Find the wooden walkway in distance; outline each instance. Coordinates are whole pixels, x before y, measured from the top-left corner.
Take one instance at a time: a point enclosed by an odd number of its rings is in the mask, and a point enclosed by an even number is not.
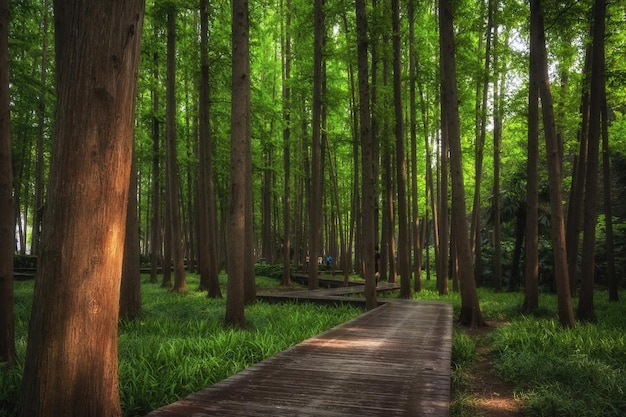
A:
[[[452,306],[448,303],[398,300],[385,304],[358,317],[288,349],[212,386],[150,413],[148,417],[262,416],[449,416],[452,325]]]

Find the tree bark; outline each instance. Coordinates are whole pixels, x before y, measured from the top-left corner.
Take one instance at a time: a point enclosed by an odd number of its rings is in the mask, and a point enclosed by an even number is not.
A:
[[[57,62],[57,108],[48,200],[42,231],[41,252],[37,272],[20,402],[20,415],[25,417],[102,416],[121,416],[118,382],[117,346],[119,300],[132,148],[136,83],[144,5],[143,1],[126,1],[113,5],[97,1],[55,1],[55,31]]]
[[[375,250],[375,237],[374,218],[376,203],[375,199],[376,181],[373,173],[374,155],[374,144],[371,130],[368,64],[367,53],[368,32],[365,0],[356,0],[357,44],[358,66],[358,78],[360,107],[362,166],[362,215],[361,222],[362,226],[363,262],[364,267],[366,307],[369,311],[377,306],[374,272]]]
[[[159,94],[156,87],[152,89],[153,114],[152,119],[152,203],[151,230],[151,242],[150,246],[151,252],[151,263],[150,282],[156,285],[159,265],[163,266],[162,257],[162,239],[161,212],[162,214],[161,201],[160,160],[160,121],[158,116],[159,108]],[[153,80],[156,86],[159,79],[159,57],[158,52],[153,52]],[[156,38],[157,27],[155,25],[154,29]]]
[[[465,198],[460,138],[460,125],[458,107],[458,95],[456,81],[456,71],[452,8],[447,0],[440,0],[439,9],[441,45],[443,72],[442,89],[442,109],[447,115],[446,119],[450,149],[450,156],[452,187],[452,226],[455,236],[454,240],[458,258],[461,284],[461,294],[462,302],[459,320],[461,324],[473,327],[486,325],[481,312],[477,294],[472,265],[472,256],[465,212]]]
[[[198,236],[199,248],[199,263],[201,279],[201,288],[207,291],[208,298],[222,298],[218,275],[217,232],[216,228],[217,218],[215,203],[215,195],[213,179],[213,171],[211,147],[212,143],[210,127],[210,115],[208,41],[209,14],[208,10],[209,4],[208,0],[201,0],[200,5],[201,33],[201,41],[200,45],[201,55],[199,118],[199,140],[198,215],[199,232]]]
[[[531,43],[531,48],[537,55],[537,65],[533,68],[538,72],[537,78],[539,85],[539,93],[541,100],[548,169],[551,216],[551,232],[554,257],[555,277],[557,292],[557,300],[560,323],[565,327],[574,327],[574,319],[572,307],[568,274],[565,240],[561,185],[562,173],[559,144],[558,144],[552,97],[550,88],[542,9],[540,0],[531,0],[531,31],[536,34],[530,38],[536,42]]]
[[[419,215],[418,194],[417,155],[417,136],[416,81],[417,73],[415,43],[415,0],[410,0],[408,6],[409,32],[409,60],[410,84],[409,88],[410,100],[410,129],[411,151],[411,192],[412,196],[411,200],[412,206],[412,231],[414,274],[414,289],[417,293],[422,290],[422,237],[420,231]]]
[[[166,151],[168,168],[168,188],[167,192],[170,210],[168,221],[171,226],[171,243],[174,272],[174,281],[173,292],[186,292],[186,282],[184,266],[183,237],[181,225],[178,181],[179,171],[177,159],[176,136],[176,20],[177,9],[173,6],[168,10],[167,19],[167,77],[166,100],[166,126],[167,146]]]
[[[412,298],[409,240],[408,234],[409,230],[408,219],[406,162],[404,140],[404,124],[402,100],[402,77],[400,38],[400,25],[399,0],[391,0],[392,16],[394,88],[395,131],[394,129],[396,148],[396,172],[398,207],[398,270],[401,280],[400,297],[408,299]]]
[[[284,234],[283,257],[283,270],[281,284],[287,286],[291,284],[291,271],[290,267],[291,261],[291,176],[290,168],[291,160],[291,148],[290,144],[291,136],[291,90],[290,86],[291,74],[291,0],[286,0],[283,10],[285,16],[285,20],[283,44],[283,88],[282,93],[283,115],[284,128],[283,129],[283,156],[284,178],[283,222]]]
[[[589,123],[589,97],[592,49],[591,45],[586,48],[585,65],[583,71],[582,93],[580,109],[581,119],[578,135],[579,145],[579,151],[577,156],[574,161],[574,168],[572,174],[572,183],[569,198],[568,211],[566,229],[566,242],[570,288],[572,295],[576,294],[577,287],[580,226],[582,218],[584,205],[579,203],[584,200],[584,185],[586,176]]]
[[[248,4],[247,0],[232,0],[232,83],[231,134],[230,157],[231,161],[230,176],[230,194],[228,236],[228,273],[227,296],[225,323],[230,326],[238,328],[246,328],[246,323],[244,309],[244,292],[246,221],[246,170],[248,142],[248,128],[249,108],[247,104],[250,91],[250,76],[248,72],[249,50],[249,41]]]
[[[313,89],[311,167],[311,197],[309,217],[310,221],[310,249],[314,260],[321,252],[321,234],[322,188],[321,151],[321,124],[322,102],[322,55],[324,32],[324,21],[323,8],[324,0],[314,0],[314,45],[313,68]],[[311,268],[309,272],[308,289],[318,289],[319,281],[317,268]]]
[[[577,314],[577,318],[582,321],[591,321],[594,317],[594,292],[596,229],[598,192],[597,188],[599,168],[599,148],[601,137],[601,128],[602,108],[604,100],[605,53],[604,46],[606,10],[606,0],[595,0],[593,8],[593,49],[592,53],[589,128],[587,168],[585,182],[584,214],[582,259],[581,272],[581,284]],[[604,192],[610,194],[610,188]]]
[[[13,263],[15,247],[13,193],[13,178],[11,158],[11,137],[9,69],[8,34],[9,11],[8,0],[0,0],[0,362],[14,363],[16,358],[13,289]]]
[[[493,22],[493,0],[488,0],[487,21],[487,25],[485,37],[485,60],[483,69],[482,90],[480,84],[477,85],[476,122],[476,133],[475,156],[474,166],[475,172],[475,182],[472,219],[470,234],[471,243],[473,247],[475,263],[474,262],[475,279],[480,286],[483,282],[482,251],[481,216],[481,207],[480,196],[482,180],[483,163],[484,155],[484,146],[486,139],[487,115],[487,105],[491,65],[490,64],[492,51],[491,50]],[[484,13],[484,3],[481,1],[481,14]]]

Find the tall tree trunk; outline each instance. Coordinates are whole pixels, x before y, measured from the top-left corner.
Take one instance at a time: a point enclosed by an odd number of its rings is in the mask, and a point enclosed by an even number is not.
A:
[[[452,186],[452,225],[455,236],[454,240],[458,258],[461,284],[461,294],[462,302],[459,320],[461,324],[473,327],[486,325],[481,312],[474,277],[472,265],[472,256],[466,218],[464,184],[462,166],[460,125],[458,109],[458,95],[456,81],[456,68],[452,8],[447,0],[440,0],[439,7],[441,51],[443,69],[442,92],[442,108],[447,115],[446,119],[450,149],[450,155]]]
[[[290,168],[291,160],[291,148],[290,144],[291,136],[291,91],[290,87],[291,73],[291,0],[286,0],[286,4],[281,3],[285,17],[283,37],[283,88],[282,93],[283,115],[284,126],[283,131],[283,158],[284,180],[283,219],[284,227],[284,240],[282,259],[283,257],[283,270],[281,284],[287,286],[291,284],[291,272],[290,268],[291,258],[291,176]]]
[[[376,181],[373,174],[374,154],[374,144],[371,130],[370,111],[369,104],[370,104],[367,45],[368,41],[367,21],[365,0],[356,0],[357,51],[358,61],[359,97],[360,104],[362,167],[362,215],[361,219],[363,264],[364,268],[366,308],[370,310],[377,306],[374,272],[375,250],[375,239],[374,218],[376,203],[375,195]]]
[[[539,238],[538,227],[538,160],[539,124],[539,85],[537,63],[537,50],[530,48],[528,112],[527,157],[526,214],[525,232],[526,236],[525,253],[525,286],[523,306],[523,311],[528,313],[532,312],[538,308],[539,298],[538,275],[538,242]],[[534,38],[538,34],[531,30],[531,44],[538,42]]]
[[[176,146],[176,34],[176,9],[173,5],[168,11],[167,24],[167,73],[166,104],[166,126],[167,146],[166,150],[168,169],[167,192],[170,210],[168,221],[171,226],[171,243],[174,272],[174,282],[173,291],[180,292],[186,291],[186,282],[184,266],[183,238],[181,225],[178,178],[179,174]]]
[[[417,152],[417,136],[416,81],[417,73],[416,62],[415,39],[415,0],[410,0],[408,6],[409,32],[409,60],[410,84],[409,88],[410,94],[410,129],[411,151],[411,175],[412,213],[413,217],[412,224],[412,231],[414,274],[414,291],[419,292],[422,288],[422,238],[420,232],[418,198]]]
[[[247,51],[247,58],[245,61],[246,66],[245,73],[248,74],[247,92],[243,97],[246,108],[246,113],[245,126],[246,130],[245,167],[245,236],[244,259],[244,305],[252,304],[256,299],[256,281],[254,265],[255,261],[256,240],[254,230],[253,198],[252,179],[252,159],[251,136],[251,109],[250,86],[249,78],[250,74],[249,43],[249,35],[246,35]],[[246,33],[249,34],[249,14],[246,12],[246,23],[248,28]]]
[[[437,267],[437,286],[439,295],[447,295],[449,292],[448,286],[449,274],[448,268],[450,245],[449,204],[448,200],[449,196],[448,185],[449,165],[448,118],[447,111],[443,108],[444,104],[442,99],[441,106],[441,134],[439,159],[439,178],[438,185],[437,202],[438,224],[437,222],[439,244],[438,248]],[[441,60],[443,63],[443,55]]]
[[[229,326],[242,328],[246,327],[244,308],[244,294],[246,234],[246,179],[247,151],[249,147],[248,138],[248,125],[249,115],[248,98],[250,93],[249,54],[249,37],[248,4],[247,0],[232,0],[232,99],[231,103],[230,188],[229,222],[228,227],[228,271],[227,300],[225,322]]]
[[[310,249],[315,259],[320,252],[321,248],[321,228],[322,194],[321,141],[322,86],[322,52],[324,39],[324,15],[323,10],[324,0],[314,0],[314,20],[313,95],[312,122],[311,193],[311,199],[309,216],[310,218]],[[312,268],[309,272],[308,289],[317,289],[319,284],[317,268]]]
[[[581,284],[577,314],[578,319],[582,321],[591,321],[594,317],[594,291],[596,230],[597,216],[597,202],[598,192],[597,188],[599,165],[599,146],[601,138],[601,128],[602,108],[604,101],[605,81],[605,52],[604,47],[606,8],[606,0],[595,0],[593,8],[593,39],[592,66],[590,97],[589,131],[588,146],[588,155],[585,185],[583,240],[581,274]],[[610,194],[610,188],[604,192]]]
[[[501,70],[498,65],[497,54],[494,57],[494,69],[495,74],[493,86],[494,115],[493,118],[494,129],[493,138],[493,159],[494,173],[492,198],[494,239],[494,264],[493,269],[495,289],[497,293],[502,290],[502,264],[501,255],[502,251],[501,244],[501,218],[500,211],[501,207],[500,198],[500,146],[502,138],[502,95],[503,85],[498,86],[498,74]],[[499,39],[497,26],[494,31],[494,50],[498,51],[498,43]],[[503,79],[499,80],[503,83]]]
[[[481,215],[481,207],[480,194],[481,190],[484,150],[484,146],[486,139],[488,93],[491,67],[490,63],[492,51],[491,52],[494,6],[494,0],[488,0],[487,21],[485,49],[485,59],[483,73],[482,86],[477,86],[476,121],[476,128],[477,132],[476,136],[475,155],[475,182],[473,206],[472,220],[470,234],[471,243],[473,247],[475,261],[474,264],[474,270],[475,278],[478,284],[482,284],[483,279],[482,254]],[[484,3],[481,2],[482,13],[484,13]],[[477,99],[481,97],[480,101]]]
[[[11,158],[11,131],[10,108],[9,69],[8,36],[9,8],[7,0],[0,0],[0,220],[0,362],[14,363],[16,358],[13,290],[13,261],[15,246],[15,239],[13,193],[13,178]]]
[[[153,75],[155,86],[151,91],[153,103],[152,130],[152,206],[151,229],[151,263],[150,282],[156,285],[159,264],[163,266],[162,257],[162,253],[161,200],[161,190],[160,171],[159,167],[160,163],[160,121],[158,116],[159,108],[159,95],[156,86],[159,79],[159,57],[158,52],[153,52]],[[157,27],[155,24],[154,31],[154,36],[157,37]]]
[[[199,251],[198,255],[201,279],[201,288],[206,290],[209,298],[222,298],[218,275],[217,233],[216,226],[217,220],[213,179],[210,120],[210,96],[208,48],[208,10],[209,4],[208,0],[200,0],[201,40],[200,46],[201,56],[199,118],[199,146],[198,205],[197,209],[199,230],[198,237]]]
[[[572,183],[569,198],[568,211],[566,229],[566,242],[570,288],[572,295],[575,295],[576,291],[578,271],[579,241],[580,229],[584,205],[579,203],[584,200],[584,185],[586,176],[587,162],[588,132],[589,134],[589,98],[590,80],[592,56],[592,48],[590,44],[586,49],[585,64],[583,71],[583,75],[581,103],[580,107],[581,119],[578,135],[579,143],[579,151],[577,156],[574,161],[574,167],[572,175]]]
[[[531,32],[535,32],[531,39],[531,48],[537,55],[537,64],[534,69],[538,71],[537,79],[539,84],[539,93],[541,100],[548,169],[551,215],[551,232],[554,257],[555,278],[557,291],[557,300],[560,323],[564,326],[570,327],[574,326],[574,319],[571,301],[565,242],[561,186],[562,176],[562,171],[559,146],[557,137],[552,97],[550,87],[542,10],[541,5],[541,0],[531,0]]]
[[[408,232],[409,232],[407,206],[407,181],[404,139],[404,121],[402,107],[402,72],[401,63],[400,30],[399,0],[391,0],[392,7],[393,55],[394,81],[395,134],[396,152],[396,172],[398,207],[398,270],[401,280],[400,298],[412,299],[409,241]]]
[[[118,385],[117,338],[120,285],[132,149],[136,83],[144,5],[143,1],[127,1],[114,6],[98,1],[54,2],[57,64],[57,108],[52,163],[50,168],[48,201],[42,230],[41,253],[37,270],[20,402],[20,415],[25,417],[94,416],[122,416]]]
[[[603,167],[604,208],[606,237],[605,238],[605,244],[607,255],[607,278],[609,297],[609,302],[615,302],[619,301],[619,278],[615,271],[614,236],[612,214],[612,196],[610,160],[608,129],[608,112],[606,98],[606,91],[605,88],[603,92],[602,109],[602,145]]]

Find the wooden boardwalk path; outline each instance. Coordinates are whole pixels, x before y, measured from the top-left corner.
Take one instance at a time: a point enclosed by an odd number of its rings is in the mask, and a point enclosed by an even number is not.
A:
[[[452,326],[452,305],[447,303],[399,300],[387,303],[356,318],[282,352],[210,387],[150,413],[148,417],[262,416],[447,416],[449,411]]]

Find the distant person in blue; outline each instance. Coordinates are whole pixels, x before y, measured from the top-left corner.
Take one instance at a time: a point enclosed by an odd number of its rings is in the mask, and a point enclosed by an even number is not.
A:
[[[331,270],[332,269],[332,265],[333,259],[331,255],[329,253],[326,258],[326,262],[327,270]]]

